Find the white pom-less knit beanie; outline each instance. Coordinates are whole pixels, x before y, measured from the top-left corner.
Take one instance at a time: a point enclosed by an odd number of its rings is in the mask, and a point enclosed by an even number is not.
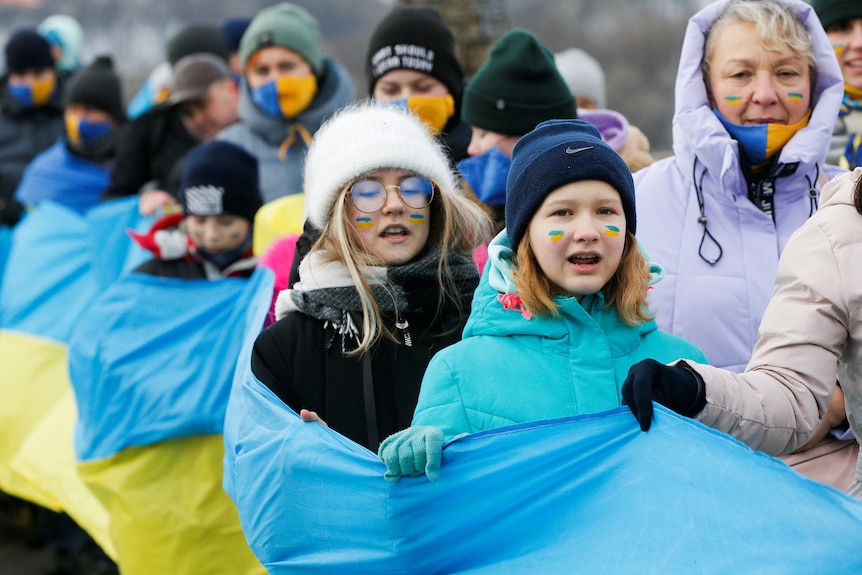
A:
[[[318,230],[324,229],[329,220],[339,194],[347,185],[368,172],[388,168],[409,171],[432,180],[443,194],[462,194],[461,190],[443,149],[421,121],[409,111],[384,104],[365,101],[341,109],[318,130],[307,153],[304,170],[304,181],[306,217]]]

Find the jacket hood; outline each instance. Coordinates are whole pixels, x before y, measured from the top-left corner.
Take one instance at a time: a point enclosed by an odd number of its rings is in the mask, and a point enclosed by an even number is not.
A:
[[[629,124],[627,119],[620,113],[612,110],[602,109],[579,109],[577,110],[578,118],[590,123],[599,130],[602,140],[619,153],[629,140]]]
[[[731,0],[722,0],[709,5],[690,18],[684,39],[675,87],[675,110],[673,124],[674,151],[684,166],[691,166],[695,158],[704,163],[709,170],[716,174],[726,172],[731,165],[738,165],[738,147],[711,109],[708,101],[706,84],[701,65],[707,31]],[[795,134],[780,152],[779,162],[783,164],[799,163],[801,169],[824,163],[834,125],[843,95],[843,79],[832,47],[813,9],[806,3],[799,0],[778,0],[784,4],[791,6],[810,34],[816,63],[817,77],[812,95],[813,109],[808,125]]]
[[[473,298],[472,310],[464,330],[463,338],[478,335],[512,336],[523,335],[541,336],[555,339],[566,337],[570,330],[566,322],[580,322],[595,321],[609,337],[613,331],[620,344],[635,346],[641,335],[656,329],[655,321],[648,321],[634,329],[622,322],[615,309],[605,307],[604,297],[601,292],[584,297],[580,303],[573,297],[555,297],[560,306],[562,318],[528,317],[516,307],[511,307],[505,296],[518,296],[512,276],[515,255],[509,246],[505,228],[488,244],[488,261]],[[651,275],[650,284],[658,283],[664,276],[662,265],[652,261],[639,242],[639,247],[647,260]]]
[[[250,89],[245,79],[241,80],[238,114],[241,121],[245,123],[265,140],[275,145],[280,145],[285,138],[291,125],[295,123],[302,124],[312,135],[318,130],[323,122],[338,109],[355,99],[355,93],[352,81],[346,69],[338,62],[330,57],[325,57],[323,63],[323,71],[318,77],[318,90],[308,107],[295,118],[288,120],[269,115],[256,106],[251,99]]]

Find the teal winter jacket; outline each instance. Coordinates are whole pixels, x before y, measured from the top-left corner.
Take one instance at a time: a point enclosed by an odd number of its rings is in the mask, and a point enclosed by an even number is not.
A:
[[[692,344],[676,336],[660,331],[653,320],[637,326],[629,326],[619,317],[616,308],[606,306],[601,292],[584,297],[580,303],[573,297],[556,297],[561,317],[526,317],[519,306],[511,274],[513,251],[508,247],[505,230],[489,244],[489,259],[473,300],[472,309],[461,341],[439,352],[431,361],[424,376],[412,426],[434,426],[442,428],[446,441],[458,435],[517,423],[599,412],[622,405],[620,389],[631,365],[647,357],[666,363],[682,358],[705,363],[705,356]],[[660,266],[651,263],[652,280],[657,281],[664,274]]]

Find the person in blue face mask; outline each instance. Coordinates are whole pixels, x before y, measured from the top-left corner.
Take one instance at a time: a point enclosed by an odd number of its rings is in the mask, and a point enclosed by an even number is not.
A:
[[[320,33],[318,21],[302,7],[283,2],[261,10],[252,20],[242,37],[239,48],[240,63],[243,71],[239,100],[239,122],[223,130],[216,138],[238,144],[258,159],[260,170],[260,188],[265,202],[302,192],[302,165],[311,139],[324,120],[340,108],[354,99],[354,90],[349,74],[341,64],[323,54],[320,43]]]
[[[521,29],[513,29],[502,36],[492,49],[488,59],[478,71],[465,90],[461,118],[472,126],[472,137],[468,150],[470,158],[460,162],[458,168],[478,199],[493,210],[499,231],[503,226],[506,182],[514,146],[523,135],[531,131],[541,122],[553,119],[577,119],[576,100],[556,68],[553,54],[531,32]]]
[[[121,133],[120,127],[126,119],[123,107],[121,80],[114,70],[111,56],[99,56],[92,64],[76,73],[71,79],[66,91],[66,103],[64,115],[66,129],[65,136],[35,158],[27,167],[15,194],[15,199],[28,209],[46,200],[51,200],[82,214],[98,203],[110,180],[110,170]]]
[[[5,47],[6,74],[0,79],[0,224],[15,225],[23,210],[13,197],[27,164],[39,153],[55,143],[63,133],[63,86],[57,75],[49,43],[33,29],[21,29],[12,34]]]

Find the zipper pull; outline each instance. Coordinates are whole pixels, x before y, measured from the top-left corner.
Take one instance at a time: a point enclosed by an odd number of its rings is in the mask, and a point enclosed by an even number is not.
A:
[[[397,330],[401,331],[403,334],[403,339],[404,345],[408,347],[412,347],[412,337],[408,329],[410,325],[406,319],[401,319],[400,315],[396,314],[396,322],[395,326]]]

